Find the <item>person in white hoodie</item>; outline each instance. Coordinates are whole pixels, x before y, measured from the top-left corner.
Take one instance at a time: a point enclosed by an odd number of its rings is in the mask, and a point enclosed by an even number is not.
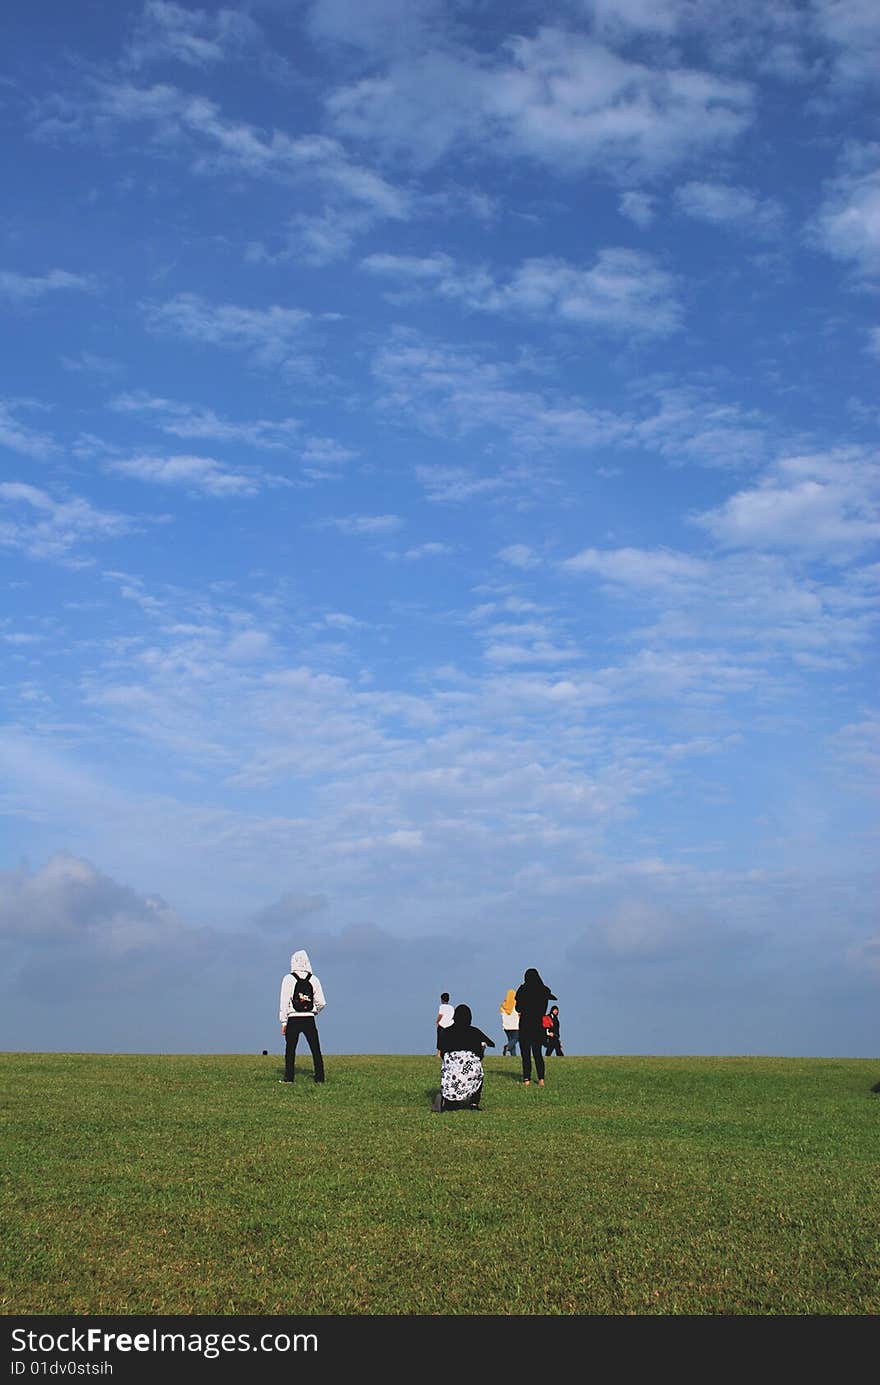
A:
[[[325,996],[319,978],[312,973],[310,960],[306,951],[298,950],[291,955],[291,971],[284,976],[281,984],[279,1014],[282,1034],[286,1041],[284,1082],[293,1082],[295,1075],[295,1056],[300,1034],[305,1036],[312,1054],[315,1083],[323,1083],[325,1079],[323,1059],[316,1021],[317,1016],[325,1007]]]

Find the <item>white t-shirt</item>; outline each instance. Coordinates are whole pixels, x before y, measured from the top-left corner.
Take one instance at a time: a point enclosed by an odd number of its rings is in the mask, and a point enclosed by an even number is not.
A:
[[[438,1016],[438,1027],[448,1027],[453,1023],[454,1013],[454,1007],[448,1003],[441,1003],[439,1007]]]

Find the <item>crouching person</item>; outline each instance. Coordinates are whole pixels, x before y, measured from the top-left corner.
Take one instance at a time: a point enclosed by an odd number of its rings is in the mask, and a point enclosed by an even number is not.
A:
[[[495,1046],[492,1039],[472,1024],[472,1012],[466,1004],[455,1006],[452,1024],[439,1030],[442,1066],[441,1073],[441,1088],[434,1100],[432,1111],[444,1111],[466,1109],[479,1111],[483,1084],[482,1054],[486,1046]]]

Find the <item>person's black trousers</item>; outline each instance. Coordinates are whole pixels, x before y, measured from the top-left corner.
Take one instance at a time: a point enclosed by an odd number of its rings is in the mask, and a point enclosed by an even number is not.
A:
[[[313,1015],[300,1018],[288,1018],[286,1022],[285,1073],[285,1080],[293,1082],[295,1074],[295,1056],[300,1035],[306,1038],[312,1055],[314,1067],[314,1081],[324,1082],[324,1067],[317,1026]]]
[[[545,1069],[543,1050],[543,1030],[539,1026],[533,1029],[525,1028],[520,1022],[519,1037],[523,1080],[530,1080],[532,1060],[533,1058],[538,1079],[544,1079]]]

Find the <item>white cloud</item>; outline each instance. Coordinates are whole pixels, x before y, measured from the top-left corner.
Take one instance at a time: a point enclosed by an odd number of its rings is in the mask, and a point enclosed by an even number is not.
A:
[[[400,556],[405,561],[416,561],[426,558],[450,556],[455,550],[451,545],[441,542],[429,541],[404,551]]]
[[[58,290],[94,291],[95,284],[92,277],[75,274],[62,270],[54,269],[41,276],[29,276],[7,271],[0,271],[0,297],[15,302],[32,302]]]
[[[20,406],[17,401],[8,403],[0,401],[0,445],[23,455],[39,459],[47,458],[57,451],[57,445],[51,437],[27,427],[15,417],[15,409]]]
[[[251,258],[285,259],[296,253],[304,235],[321,263],[344,252],[353,237],[385,219],[406,220],[414,212],[408,192],[389,183],[380,173],[351,159],[339,141],[319,133],[293,137],[275,128],[268,132],[252,124],[224,118],[217,103],[164,84],[141,88],[129,82],[95,82],[73,100],[58,97],[46,106],[34,125],[36,136],[49,139],[81,139],[93,134],[103,141],[114,141],[127,125],[144,125],[152,133],[143,141],[141,153],[167,159],[171,153],[188,159],[193,170],[204,177],[240,174],[284,184],[308,185],[327,200],[322,211],[297,214],[291,220],[292,232],[274,253],[260,242],[251,246]]]
[[[223,650],[222,657],[235,663],[251,665],[256,661],[264,659],[272,651],[272,639],[266,631],[255,629],[241,630],[231,637]]]
[[[206,438],[224,442],[242,442],[261,449],[280,450],[291,449],[301,434],[301,425],[297,419],[289,417],[234,422],[219,415],[212,409],[153,396],[141,391],[116,396],[109,405],[113,411],[124,414],[142,414],[152,420],[161,431],[181,438]]]
[[[264,309],[243,307],[229,304],[212,304],[194,294],[184,293],[164,303],[146,303],[142,306],[148,326],[154,331],[165,332],[205,344],[251,352],[258,362],[267,365],[283,361],[295,343],[299,342],[312,315],[307,311],[275,305]]]
[[[825,201],[808,232],[819,246],[838,259],[853,262],[864,274],[873,276],[880,272],[880,146],[870,146],[851,151],[848,161],[850,167],[829,185]]]
[[[833,76],[836,81],[845,85],[867,82],[874,84],[880,62],[880,11],[873,0],[811,0],[811,13],[817,32],[834,46]]]
[[[703,560],[684,554],[661,550],[646,550],[631,548],[602,550],[587,548],[561,563],[562,570],[574,573],[594,573],[598,576],[621,585],[655,589],[659,587],[705,580],[709,570],[707,565]]]
[[[685,25],[692,12],[689,0],[582,0],[582,9],[591,16],[597,32],[614,34],[631,30],[643,31],[661,35],[672,35]]]
[[[299,452],[302,461],[304,474],[314,480],[334,479],[340,476],[346,463],[355,459],[359,454],[357,450],[329,438],[310,435],[305,441]]]
[[[690,181],[676,190],[675,198],[681,212],[695,219],[761,236],[777,234],[781,228],[783,216],[781,205],[774,200],[759,197],[747,188],[718,182]]]
[[[843,583],[830,578],[825,583],[790,568],[788,554],[755,551],[702,557],[670,550],[588,549],[561,563],[561,571],[600,578],[606,592],[631,609],[640,620],[627,639],[645,643],[645,649],[625,669],[607,670],[603,676],[609,688],[650,689],[656,660],[672,651],[677,679],[691,657],[705,681],[705,690],[732,686],[730,669],[739,661],[748,683],[773,688],[767,662],[783,653],[801,668],[819,670],[845,667],[860,659],[872,638],[873,584],[868,571]],[[748,651],[748,662],[744,654],[737,659],[735,650]],[[657,620],[645,623],[653,609]],[[691,652],[680,657],[682,647]]]
[[[109,379],[121,372],[122,367],[119,361],[87,351],[83,351],[74,356],[61,355],[60,359],[63,368],[73,373],[81,373]]]
[[[614,331],[663,335],[678,329],[681,315],[673,276],[659,267],[651,256],[638,251],[612,247],[599,250],[594,264],[587,269],[547,257],[525,260],[504,283],[484,269],[461,266],[445,253],[422,258],[376,254],[363,261],[363,268],[374,274],[390,276],[399,284],[420,286],[447,298],[463,301],[470,309],[541,316],[577,325],[605,328]]]
[[[550,258],[533,259],[524,264],[496,297],[498,306],[554,315],[567,322],[604,327],[623,332],[635,330],[654,335],[666,335],[680,326],[681,308],[675,296],[675,281],[672,275],[660,268],[651,256],[637,251],[617,248],[599,250],[595,265],[589,269],[581,269]]]
[[[789,457],[780,460],[753,489],[740,491],[718,507],[691,518],[725,547],[790,550],[825,554],[832,558],[841,558],[880,540],[880,466],[874,456],[845,453]]]
[[[614,905],[609,913],[593,922],[569,950],[571,960],[588,959],[594,967],[597,962],[638,963],[690,959],[705,953],[723,953],[755,944],[744,930],[736,932],[722,926],[703,909],[685,906],[676,908],[661,897],[629,894]],[[644,861],[641,872],[642,878],[656,876],[656,892],[669,884],[669,873],[662,862]]]
[[[351,515],[329,519],[323,522],[326,526],[336,528],[339,532],[349,535],[387,534],[395,531],[401,527],[403,521],[399,516],[390,514],[380,515]]]
[[[221,8],[211,13],[201,9],[185,8],[166,0],[145,0],[144,7],[126,51],[127,62],[136,68],[156,60],[174,59],[190,66],[204,68],[227,60],[258,41],[259,32],[250,16],[238,10]]]
[[[542,561],[541,557],[537,554],[531,546],[519,543],[507,546],[498,552],[499,559],[505,563],[522,570],[527,570],[539,566]]]
[[[752,470],[770,460],[778,443],[778,429],[770,418],[757,409],[719,401],[711,391],[693,386],[652,385],[636,391],[639,398],[647,398],[649,411],[639,421],[633,420],[631,436],[645,447],[657,452],[675,467],[688,463],[718,469],[748,468]]]
[[[754,111],[750,85],[687,68],[655,68],[626,59],[576,33],[546,25],[534,37],[516,36],[507,41],[504,58],[491,65],[473,55],[459,56],[436,52],[391,68],[384,76],[366,78],[331,95],[327,107],[341,131],[409,152],[429,164],[462,143],[499,154],[517,154],[560,169],[599,167],[626,179],[635,171],[650,173],[673,166],[698,151],[730,143],[749,125]]]
[[[627,191],[622,194],[619,203],[621,214],[630,220],[641,229],[646,229],[653,223],[656,213],[656,198],[649,194],[639,191]]]
[[[108,406],[116,413],[143,415],[163,432],[184,439],[208,439],[224,443],[242,443],[261,450],[283,451],[301,461],[303,474],[313,481],[338,477],[345,464],[358,456],[357,450],[329,437],[305,435],[300,420],[289,416],[276,419],[256,419],[236,422],[219,415],[212,409],[150,395],[142,390],[116,396]],[[253,476],[250,483],[255,490],[258,486],[258,478]]]
[[[35,559],[55,561],[71,565],[78,565],[87,560],[74,556],[74,551],[86,542],[117,537],[130,532],[135,526],[131,517],[98,510],[84,499],[56,500],[45,491],[26,483],[0,482],[0,512],[5,510],[10,517],[0,519],[0,545],[16,549]]]
[[[422,831],[417,829],[397,829],[388,834],[386,839],[389,845],[405,850],[416,850],[423,846],[424,838]]]
[[[261,487],[262,478],[256,475],[237,473],[227,466],[211,458],[187,455],[176,455],[164,457],[141,456],[107,463],[107,470],[150,484],[180,488],[217,498],[256,494]]]
[[[276,901],[260,910],[255,919],[255,923],[258,928],[272,932],[288,934],[292,928],[300,926],[302,920],[312,914],[323,910],[327,907],[328,899],[326,895],[298,895],[287,891]]]
[[[871,711],[863,719],[843,725],[833,736],[833,747],[845,768],[857,776],[860,787],[875,795],[880,794],[880,713]]]
[[[491,638],[485,647],[483,657],[489,664],[507,667],[527,665],[547,665],[553,668],[569,665],[582,659],[581,651],[573,646],[561,646],[543,638],[535,631],[537,638],[529,639],[529,630],[512,627],[511,634],[523,638]]]
[[[462,436],[481,429],[497,429],[516,451],[528,454],[529,468],[505,467],[502,483],[532,489],[548,480],[537,459],[554,448],[588,450],[631,435],[632,424],[604,410],[586,408],[580,400],[562,396],[555,390],[544,394],[535,388],[535,372],[519,363],[495,362],[480,354],[478,349],[468,350],[428,341],[411,331],[395,332],[377,351],[371,368],[382,389],[376,404],[388,417],[413,419],[425,432],[440,436]],[[439,468],[434,473],[466,478],[465,468]],[[501,483],[501,476],[492,482],[492,488]]]
[[[6,938],[17,937],[32,942],[62,943],[87,941],[114,955],[136,951],[145,943],[158,942],[173,921],[165,903],[154,897],[142,897],[103,876],[89,863],[65,853],[58,853],[32,875],[23,870],[0,873],[0,935]]]
[[[494,493],[506,486],[503,475],[482,476],[463,467],[418,465],[415,469],[416,478],[424,487],[427,500],[431,502],[454,503],[466,503],[477,497]]]
[[[316,40],[329,40],[370,50],[385,52],[411,47],[417,43],[423,46],[432,27],[444,14],[444,0],[310,0],[306,9],[308,30]]]
[[[533,157],[570,166],[604,165],[623,170],[667,168],[706,145],[724,144],[736,138],[750,122],[753,99],[749,86],[688,68],[656,69],[618,57],[606,48],[548,25],[533,38],[510,40],[513,63],[508,71],[497,74],[487,101],[495,120],[509,120],[515,144]]]

